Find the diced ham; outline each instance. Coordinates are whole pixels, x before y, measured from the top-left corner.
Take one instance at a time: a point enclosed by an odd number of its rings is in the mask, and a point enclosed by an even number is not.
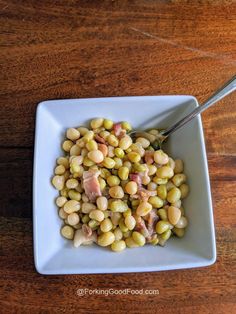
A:
[[[99,135],[97,133],[95,136],[95,140],[99,143],[104,144],[106,144],[105,140]]]
[[[149,234],[150,238],[155,232],[155,228],[157,221],[158,223],[159,217],[156,212],[155,210],[151,210],[148,214],[147,221],[147,227]]]
[[[86,237],[90,237],[92,234],[92,230],[88,225],[84,224],[83,223],[82,228],[83,233]]]
[[[100,176],[100,171],[91,169],[87,171],[84,171],[83,174],[83,186],[86,194],[91,202],[97,201],[96,200],[97,197],[102,195],[98,179],[99,174]]]
[[[150,242],[155,233],[155,228],[156,224],[159,219],[158,215],[157,215],[155,210],[151,210],[149,214],[144,217],[136,216],[135,215],[136,223],[135,230],[139,232],[146,238],[148,242]]]
[[[113,125],[113,128],[115,136],[117,136],[117,138],[120,134],[122,129],[121,123],[117,123]]]
[[[104,157],[106,157],[108,153],[108,150],[107,145],[99,143],[98,144],[98,151],[99,149],[102,153]]]
[[[138,189],[142,187],[142,180],[140,174],[141,173],[131,173],[130,175],[130,179],[133,181],[137,183],[138,187]]]
[[[126,133],[127,132],[123,129],[122,128],[121,123],[117,123],[113,125],[113,128],[115,136],[119,138],[119,139],[123,137]]]
[[[150,151],[146,151],[145,154],[144,159],[147,164],[153,164],[154,160],[154,152]]]
[[[143,188],[140,188],[138,192],[139,198],[140,199],[143,201],[148,201],[149,197],[154,196],[158,195],[157,194],[157,191],[150,191],[142,187]]]
[[[145,222],[142,217],[138,216],[136,216],[135,219],[136,219],[136,223],[135,230],[139,232],[146,238],[148,238],[150,235],[148,230],[145,224]]]
[[[75,247],[79,247],[81,245],[89,245],[93,243],[93,242],[97,242],[97,234],[94,230],[90,235],[84,233],[83,228],[82,226],[82,229],[80,229],[76,230],[73,241]]]

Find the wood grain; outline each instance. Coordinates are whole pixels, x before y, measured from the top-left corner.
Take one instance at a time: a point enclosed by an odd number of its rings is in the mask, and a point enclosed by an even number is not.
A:
[[[0,62],[1,66],[0,83],[0,178],[1,196],[0,219],[0,288],[1,309],[6,313],[52,313],[56,312],[107,313],[125,313],[228,313],[236,311],[236,268],[236,213],[236,161],[235,94],[228,97],[202,115],[208,155],[216,230],[218,255],[216,264],[210,267],[199,269],[152,273],[105,275],[41,276],[35,272],[33,261],[32,226],[32,168],[35,110],[40,101],[48,99],[134,95],[193,94],[201,102],[236,72],[236,1],[148,1],[140,0],[108,1],[46,0],[42,2],[31,0],[2,0],[0,4]],[[77,296],[75,291],[79,288],[146,289],[159,289],[160,294],[156,296]]]

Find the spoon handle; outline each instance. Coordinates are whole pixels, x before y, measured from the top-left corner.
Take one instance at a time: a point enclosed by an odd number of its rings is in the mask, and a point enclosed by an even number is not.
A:
[[[194,118],[194,117],[202,112],[223,98],[235,90],[236,90],[236,76],[234,76],[220,88],[209,98],[200,106],[196,108],[186,116],[173,125],[162,132],[163,137],[167,137],[174,132],[180,128]]]

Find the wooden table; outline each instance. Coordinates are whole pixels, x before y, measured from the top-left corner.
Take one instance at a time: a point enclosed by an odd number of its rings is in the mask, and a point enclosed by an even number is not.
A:
[[[236,94],[230,96],[203,114],[203,119],[212,189],[218,253],[217,261],[213,266],[197,269],[150,273],[105,275],[42,276],[36,273],[33,261],[32,232],[32,168],[35,110],[40,101],[50,99],[134,95],[192,94],[202,101],[236,72],[236,1],[107,1],[62,1],[4,0],[0,2],[1,14],[1,100],[0,113],[1,135],[0,139],[1,193],[1,257],[0,278],[1,284],[0,296],[2,313],[46,313],[63,312],[100,313],[124,312],[137,313],[231,313],[236,310],[236,280],[235,276],[236,254],[236,130],[235,126],[236,110]],[[77,288],[132,289],[159,289],[159,295],[116,295],[112,296],[96,295],[76,296]]]

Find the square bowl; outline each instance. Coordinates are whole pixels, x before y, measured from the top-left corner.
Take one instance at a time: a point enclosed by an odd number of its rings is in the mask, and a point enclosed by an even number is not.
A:
[[[214,263],[216,258],[215,236],[210,186],[207,161],[201,120],[200,115],[183,128],[179,130],[170,137],[164,148],[171,157],[183,159],[185,166],[185,170],[191,190],[189,195],[184,201],[184,205],[189,222],[185,237],[181,239],[171,238],[165,247],[147,245],[141,248],[129,249],[119,253],[115,253],[107,249],[96,246],[83,246],[76,249],[72,246],[71,241],[66,240],[60,235],[61,221],[54,201],[58,194],[51,184],[51,180],[57,157],[62,155],[61,144],[66,128],[87,124],[89,120],[95,117],[105,117],[117,121],[125,120],[130,122],[134,128],[142,129],[154,127],[163,128],[172,124],[198,106],[197,100],[191,96],[144,96],[140,97],[120,97],[84,99],[53,100],[41,102],[37,107],[36,122],[34,162],[33,199],[34,256],[36,270],[42,274],[70,274],[103,273],[137,272],[166,270],[206,266]]]

